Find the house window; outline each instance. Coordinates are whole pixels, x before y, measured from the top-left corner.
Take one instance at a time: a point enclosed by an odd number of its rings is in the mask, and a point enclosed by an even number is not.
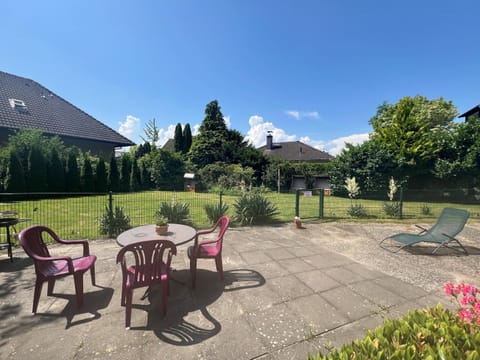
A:
[[[26,113],[28,112],[28,108],[23,100],[15,99],[11,98],[13,99],[9,99],[10,106],[14,109],[22,113]]]

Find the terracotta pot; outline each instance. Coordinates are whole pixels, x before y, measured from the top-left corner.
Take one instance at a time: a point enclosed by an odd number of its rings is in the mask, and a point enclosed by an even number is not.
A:
[[[168,223],[167,225],[159,226],[157,225],[155,229],[157,233],[157,234],[161,235],[167,233],[168,231]]]

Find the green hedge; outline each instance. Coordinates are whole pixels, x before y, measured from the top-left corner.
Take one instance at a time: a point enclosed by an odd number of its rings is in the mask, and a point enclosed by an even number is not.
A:
[[[384,325],[378,327],[373,331],[368,331],[364,339],[355,341],[338,349],[326,355],[320,354],[307,356],[309,360],[332,360],[391,359],[405,360],[414,359],[435,359],[456,360],[461,359],[480,360],[480,325],[467,323],[459,318],[457,314],[444,309],[440,304],[436,307],[423,310],[417,310],[400,319],[385,321]]]

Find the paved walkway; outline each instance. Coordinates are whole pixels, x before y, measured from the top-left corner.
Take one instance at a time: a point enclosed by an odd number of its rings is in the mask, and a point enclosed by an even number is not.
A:
[[[290,224],[274,227],[231,228],[227,233],[224,245],[225,282],[220,282],[212,261],[200,261],[196,292],[190,288],[186,247],[181,247],[173,263],[175,269],[166,318],[160,319],[158,292],[153,292],[149,298],[141,301],[142,289],[135,292],[131,331],[124,330],[125,309],[120,306],[120,270],[114,260],[119,249],[114,240],[99,240],[91,242],[91,252],[98,256],[96,270],[98,287],[91,286],[89,275],[85,276],[85,305],[79,312],[75,308],[72,278],[57,282],[54,296],[47,298],[45,285],[36,316],[30,314],[33,295],[33,265],[20,248],[15,250],[13,264],[2,253],[0,259],[0,359],[194,359],[306,359],[308,353],[324,352],[365,335],[365,331],[383,323],[385,318],[402,316],[409,310],[449,301],[441,294],[444,281],[474,281],[478,284],[480,244],[469,239],[480,239],[478,228],[467,226],[465,244],[472,254],[464,258],[446,252],[435,256],[403,251],[392,255],[377,246],[378,240],[399,230],[408,230],[409,226],[401,225],[310,223],[303,229],[296,229]]]

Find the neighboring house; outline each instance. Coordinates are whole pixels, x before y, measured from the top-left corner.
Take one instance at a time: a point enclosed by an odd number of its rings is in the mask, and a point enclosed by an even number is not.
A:
[[[316,162],[323,163],[328,162],[334,159],[333,156],[325,152],[312,147],[299,141],[275,143],[273,141],[273,136],[268,132],[266,139],[266,144],[258,149],[268,156],[277,157],[283,160],[291,162]],[[315,176],[314,188],[330,189],[329,176],[321,174]],[[293,190],[307,187],[306,186],[306,178],[302,175],[294,175],[292,181],[291,189]]]
[[[465,122],[469,121],[471,119],[478,118],[476,119],[480,118],[480,105],[478,105],[476,106],[464,113],[459,116],[460,118],[464,117],[465,118]]]
[[[131,141],[41,85],[34,81],[29,79],[13,75],[0,71],[0,146],[5,146],[9,136],[17,130],[26,128],[39,129],[44,135],[51,136],[58,135],[63,141],[66,146],[76,146],[83,151],[88,151],[105,159],[109,158],[117,147],[131,146],[136,144]]]
[[[175,140],[171,138],[169,139],[168,139],[162,147],[162,149],[166,150],[175,151]]]
[[[327,162],[333,159],[333,156],[325,152],[312,147],[299,141],[275,143],[273,143],[273,136],[269,133],[266,138],[266,144],[258,149],[268,156],[276,157],[291,162]]]

